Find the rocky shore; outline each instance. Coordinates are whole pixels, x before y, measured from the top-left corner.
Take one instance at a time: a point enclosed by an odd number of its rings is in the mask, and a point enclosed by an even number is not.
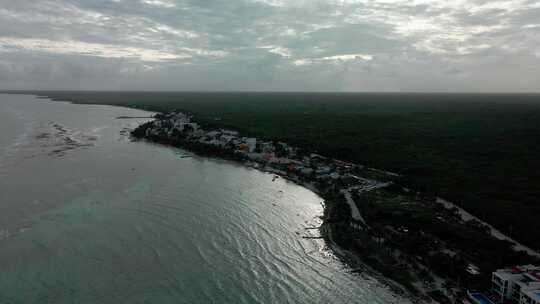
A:
[[[517,263],[533,263],[537,260],[523,252],[514,250],[512,243],[494,238],[490,234],[485,225],[474,220],[467,221],[461,218],[458,211],[442,204],[434,197],[429,197],[407,188],[405,179],[396,174],[326,157],[301,147],[295,147],[277,140],[264,140],[243,136],[236,131],[227,129],[205,130],[187,113],[174,111],[155,115],[155,120],[144,124],[132,131],[133,137],[185,149],[204,156],[222,158],[244,163],[249,166],[281,176],[311,189],[325,199],[324,223],[321,228],[321,233],[336,254],[352,267],[354,272],[367,272],[385,282],[397,292],[408,296],[416,302],[427,303],[454,303],[466,297],[466,290],[488,290],[492,271],[506,265]],[[493,249],[500,257],[492,258]]]

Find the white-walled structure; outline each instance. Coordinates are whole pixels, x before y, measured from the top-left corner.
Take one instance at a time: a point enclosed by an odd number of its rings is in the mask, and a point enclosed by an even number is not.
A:
[[[508,301],[521,304],[540,304],[540,267],[529,265],[522,266],[516,266],[511,268],[498,270],[492,274],[492,291],[497,297],[499,303],[508,302]]]

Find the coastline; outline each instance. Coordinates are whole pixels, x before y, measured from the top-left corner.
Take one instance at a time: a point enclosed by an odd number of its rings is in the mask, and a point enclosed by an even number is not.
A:
[[[29,168],[55,168],[59,170],[38,170],[35,175],[48,177],[40,183],[50,190],[51,183],[58,194],[58,207],[49,208],[46,215],[39,214],[29,222],[30,226],[20,235],[5,241],[3,253],[9,253],[3,279],[4,297],[19,301],[39,299],[40,295],[56,295],[68,286],[73,292],[54,299],[71,301],[74,294],[84,294],[88,287],[95,287],[96,295],[85,299],[89,301],[120,294],[136,302],[139,294],[129,290],[135,285],[154,290],[147,299],[175,303],[174,297],[190,302],[206,302],[249,303],[253,294],[260,303],[287,301],[302,303],[350,303],[349,298],[359,303],[399,303],[389,289],[370,278],[366,280],[350,274],[340,261],[333,256],[322,239],[304,239],[303,236],[320,236],[318,231],[304,228],[320,227],[321,197],[280,177],[272,183],[273,174],[262,173],[231,161],[201,157],[189,152],[151,143],[131,142],[128,134],[119,134],[126,128],[134,129],[139,123],[114,119],[118,112],[131,112],[106,106],[82,106],[74,104],[46,102],[24,97],[30,107],[25,113],[46,129],[50,129],[49,122],[57,123],[74,132],[92,131],[97,126],[110,126],[94,132],[101,134],[97,147],[73,152],[59,159],[44,155],[24,162],[33,162],[37,167],[16,166],[23,176],[28,176]],[[27,245],[41,252],[42,244],[51,249],[45,264],[40,256],[31,262],[26,260]],[[48,286],[27,284],[36,272],[47,273]],[[101,283],[116,280],[125,270],[131,279],[118,284],[115,292]],[[26,179],[18,180],[12,177],[3,188],[25,184]],[[89,179],[72,179],[71,171],[75,167],[78,175]],[[45,200],[49,197],[39,192],[27,195]],[[69,273],[54,271],[63,265],[69,265]],[[23,202],[26,193],[8,196]],[[84,247],[84,254],[79,255],[71,249]],[[70,190],[82,199],[68,197]],[[72,164],[75,159],[85,163],[81,166]],[[79,276],[81,267],[90,275]],[[40,109],[35,117],[30,109]],[[68,183],[55,183],[65,177]],[[19,292],[22,287],[34,293]],[[19,267],[21,252],[25,257]],[[98,266],[100,273],[91,272]],[[169,293],[170,287],[179,292]],[[364,296],[355,299],[356,293]]]
[[[324,187],[318,186],[316,181],[310,180],[296,176],[285,170],[281,170],[266,164],[259,163],[252,160],[247,160],[237,154],[230,151],[224,152],[224,150],[216,147],[208,148],[208,146],[182,140],[172,140],[168,137],[159,136],[158,134],[150,134],[148,127],[154,123],[149,122],[140,126],[131,133],[134,138],[146,140],[168,146],[184,149],[204,157],[217,158],[235,162],[247,167],[253,168],[262,172],[270,173],[313,191],[324,199],[324,213],[322,217],[323,223],[319,229],[320,234],[327,244],[328,248],[334,253],[336,257],[351,268],[353,273],[365,273],[374,278],[379,282],[388,287],[394,294],[405,297],[415,303],[440,303],[431,299],[426,300],[426,295],[423,297],[412,292],[411,290],[367,264],[356,254],[343,247],[335,240],[336,236],[335,225],[330,219],[334,217],[334,212],[338,213],[343,211],[330,205],[332,200],[338,200],[342,202],[348,202],[343,193],[345,190],[349,195],[350,203],[354,204],[354,202],[350,197],[350,191],[355,187],[343,189],[330,189],[333,187]],[[384,188],[392,183],[382,183],[360,177],[355,177],[359,180],[368,184],[365,190],[366,192],[382,186]],[[363,170],[376,172],[379,175],[383,174],[392,177],[398,176],[397,174],[371,168],[362,168]],[[368,228],[364,220],[359,222],[353,212],[351,212],[352,220],[358,222]],[[167,115],[162,113],[157,115],[155,121],[159,121],[160,115]],[[357,188],[361,188],[366,185],[356,185]],[[362,218],[358,210],[355,211],[361,219]],[[315,154],[315,157],[323,157],[321,156]]]
[[[532,263],[538,261],[525,252],[517,251],[513,243],[496,238],[487,232],[489,225],[474,219],[463,219],[455,208],[441,204],[439,198],[425,195],[411,190],[402,183],[398,174],[326,157],[310,150],[291,146],[284,142],[244,137],[238,131],[222,129],[205,130],[197,123],[192,115],[177,111],[156,114],[155,119],[141,125],[131,132],[132,137],[184,149],[206,157],[226,159],[250,167],[279,176],[311,190],[325,199],[323,222],[320,228],[320,233],[336,256],[355,271],[368,273],[396,293],[418,303],[454,303],[466,298],[468,290],[489,290],[491,272],[516,260]],[[491,261],[493,247],[499,247],[501,258]]]
[[[390,287],[405,290],[404,292],[410,294],[410,297],[418,301],[434,303],[433,298],[426,301],[423,300],[414,293],[410,292],[408,288],[402,286],[396,281],[390,278],[376,267],[369,266],[371,261],[367,262],[357,252],[346,249],[345,246],[339,244],[339,241],[335,241],[335,237],[341,236],[342,231],[336,231],[337,229],[330,229],[329,233],[331,237],[329,244],[336,255],[342,259],[354,269],[356,267],[364,269],[369,269],[373,270],[374,276],[378,278],[379,281],[384,282]],[[144,138],[150,141],[165,145],[182,148],[186,150],[192,151],[201,156],[213,158],[219,158],[233,161],[237,163],[242,163],[242,165],[248,165],[245,160],[239,159],[234,155],[221,154],[220,149],[210,150],[205,150],[204,146],[198,145],[193,146],[187,145],[179,146],[177,141],[172,141],[168,136],[151,138],[145,134],[142,136],[138,136],[138,138]],[[311,183],[306,183],[303,181],[292,178],[284,171],[279,172],[271,168],[268,170],[259,166],[254,167],[259,170],[279,175],[289,180],[309,189],[323,197],[324,191],[319,189]],[[386,175],[390,178],[394,178],[397,176],[393,173],[366,167],[364,173],[369,174],[373,174],[377,177],[385,176]],[[415,192],[407,188],[403,188],[403,190],[412,196],[420,197],[423,196],[420,192]],[[446,277],[444,280],[439,277],[437,279],[438,283],[445,283],[456,284],[455,280],[446,281]],[[403,236],[407,234],[406,230],[404,227],[396,227]],[[362,201],[358,201],[358,193],[353,193],[354,199],[357,205],[363,203]],[[477,231],[486,228],[483,226],[484,222],[480,222]],[[452,218],[455,216],[446,214],[442,216],[447,220],[447,217]],[[469,225],[469,221],[460,221],[464,224]],[[156,116],[154,121],[162,119]],[[437,301],[437,303],[446,303],[446,301]],[[165,113],[159,113],[156,115],[165,115]],[[438,284],[439,288],[445,284]],[[354,233],[364,233],[362,232],[354,231]],[[161,125],[158,129],[164,129]],[[334,228],[335,224],[329,224]],[[405,229],[405,232],[401,231],[402,228]],[[478,223],[471,223],[476,226]],[[439,214],[437,214],[437,218],[440,218]],[[512,248],[512,252],[517,249]],[[465,287],[461,287],[463,292]],[[460,283],[459,277],[457,283]],[[78,103],[72,101],[67,102]],[[123,108],[127,106],[119,106]],[[325,206],[325,214],[327,209]],[[350,218],[346,220],[350,222]],[[499,243],[507,243],[502,241]],[[455,289],[455,286],[450,288]],[[435,205],[442,205],[438,203]],[[127,108],[133,108],[128,106]],[[506,256],[507,252],[504,253]]]
[[[353,273],[366,274],[374,278],[379,282],[384,285],[397,295],[408,299],[415,303],[434,303],[424,301],[409,291],[401,284],[386,277],[381,273],[364,262],[355,254],[340,247],[334,240],[335,234],[334,236],[335,231],[332,229],[332,225],[324,224],[320,228],[321,233],[330,249],[340,260],[351,268]]]
[[[411,292],[401,284],[386,277],[382,273],[371,267],[355,254],[343,248],[334,240],[335,234],[332,224],[327,222],[327,218],[332,216],[333,208],[329,208],[324,197],[325,193],[316,187],[311,183],[289,176],[286,172],[265,166],[260,166],[255,163],[238,161],[237,159],[226,157],[220,157],[206,153],[201,153],[186,147],[181,147],[164,142],[157,142],[153,140],[149,140],[150,143],[154,143],[168,147],[183,149],[192,153],[200,157],[229,161],[242,166],[260,171],[260,172],[272,174],[311,191],[323,198],[323,214],[321,217],[323,222],[318,229],[321,238],[325,240],[326,245],[335,257],[352,270],[351,273],[360,274],[365,274],[382,284],[397,296],[403,297],[414,303],[430,303],[439,304],[439,302],[430,301],[426,301]],[[148,140],[145,138],[137,138],[137,140]]]

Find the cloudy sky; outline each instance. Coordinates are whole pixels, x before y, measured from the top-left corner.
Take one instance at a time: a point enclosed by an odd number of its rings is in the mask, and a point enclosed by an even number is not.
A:
[[[114,90],[193,90],[322,91],[413,91],[540,92],[540,0],[198,0],[0,0],[0,89],[91,89]]]

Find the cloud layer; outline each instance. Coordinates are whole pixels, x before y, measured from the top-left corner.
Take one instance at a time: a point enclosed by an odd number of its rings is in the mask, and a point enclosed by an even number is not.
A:
[[[0,0],[0,89],[212,90],[345,91],[458,91],[491,92],[540,92],[540,0],[272,0]]]

